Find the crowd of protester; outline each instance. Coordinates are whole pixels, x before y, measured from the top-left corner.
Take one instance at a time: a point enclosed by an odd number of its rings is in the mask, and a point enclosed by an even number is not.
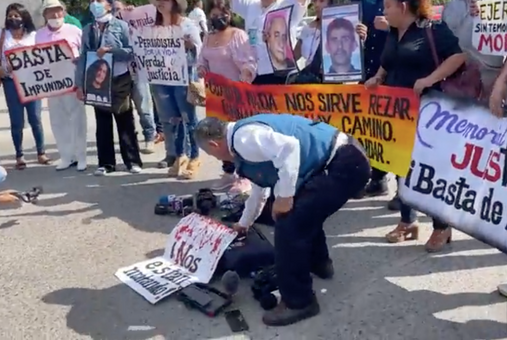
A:
[[[60,156],[56,169],[64,170],[75,165],[80,172],[86,170],[86,117],[83,96],[85,56],[88,51],[96,51],[99,57],[111,52],[115,60],[112,85],[113,108],[108,110],[95,107],[96,133],[98,164],[94,174],[100,176],[116,171],[113,125],[116,121],[122,160],[131,173],[141,173],[143,165],[141,153],[154,153],[155,142],[164,142],[165,156],[158,165],[169,170],[167,175],[185,180],[196,178],[201,165],[199,148],[192,133],[198,122],[196,107],[187,100],[188,86],[151,85],[143,82],[131,71],[132,49],[130,45],[128,24],[115,16],[118,11],[133,9],[121,1],[90,0],[90,10],[95,20],[81,28],[78,20],[66,13],[65,5],[57,0],[45,0],[42,11],[47,26],[36,29],[28,10],[21,4],[13,3],[7,7],[5,25],[0,38],[0,49],[4,52],[17,47],[65,39],[69,41],[76,59],[76,93],[49,99],[51,126]],[[482,55],[472,46],[471,35],[474,16],[478,14],[476,0],[452,0],[445,5],[441,21],[432,21],[432,8],[430,0],[361,0],[362,22],[354,28],[363,41],[365,87],[371,89],[381,85],[413,89],[418,96],[430,89],[441,90],[441,82],[471,62],[479,66],[484,90],[479,100],[485,101],[494,115],[503,116],[503,100],[507,91],[507,70],[502,57]],[[261,55],[263,30],[266,13],[287,6],[293,6],[290,30],[294,33],[310,5],[308,0],[214,0],[207,9],[198,1],[187,17],[187,0],[153,0],[157,10],[155,26],[182,26],[185,37],[189,75],[203,78],[209,72],[221,75],[231,80],[255,84],[286,84],[287,74],[265,72],[268,62]],[[41,101],[21,103],[7,62],[3,56],[0,74],[9,113],[11,133],[16,156],[16,169],[23,170],[27,165],[23,152],[23,134],[25,111],[35,140],[39,164],[49,165],[53,162],[46,156],[43,126],[41,122]],[[293,82],[322,83],[321,39],[322,9],[334,4],[334,0],[312,0],[316,16],[292,42],[296,59],[305,58],[305,65]],[[388,204],[390,209],[400,211],[400,220],[396,228],[385,236],[388,242],[400,242],[419,237],[416,210],[405,204],[396,195]],[[451,227],[433,218],[433,232],[425,245],[428,252],[439,252],[452,240]],[[223,162],[223,175],[214,189],[225,190],[235,187],[247,192],[251,183],[235,175],[234,163]],[[369,184],[357,197],[387,195],[386,172],[374,168]],[[144,143],[140,149],[134,121],[134,107],[139,117]],[[245,21],[244,29],[232,25],[233,14],[241,16]],[[433,43],[428,37],[428,30],[433,37]],[[434,49],[437,60],[431,57]]]

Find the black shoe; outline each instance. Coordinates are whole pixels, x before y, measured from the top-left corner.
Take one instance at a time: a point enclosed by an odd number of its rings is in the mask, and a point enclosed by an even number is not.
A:
[[[172,167],[176,160],[176,157],[174,156],[166,156],[164,159],[158,162],[157,167],[162,169],[170,167]]]
[[[401,203],[399,198],[398,195],[396,195],[388,202],[387,206],[388,210],[393,211],[400,211],[400,207]]]
[[[306,307],[299,309],[289,309],[282,300],[275,308],[264,313],[262,320],[265,325],[270,326],[287,326],[312,317],[318,315],[320,312],[320,307],[315,296],[311,303]]]
[[[388,193],[387,180],[383,179],[379,181],[377,181],[371,180],[368,184],[365,189],[365,192],[366,196],[371,196],[369,197],[375,196],[379,196],[384,195]]]
[[[325,280],[332,279],[334,275],[334,270],[333,263],[331,259],[329,259],[329,260],[319,265],[312,266],[311,273],[314,273],[313,274],[321,279]]]
[[[366,195],[366,191],[367,190],[363,189],[358,193],[356,194],[351,198],[356,199],[361,199],[365,197]]]

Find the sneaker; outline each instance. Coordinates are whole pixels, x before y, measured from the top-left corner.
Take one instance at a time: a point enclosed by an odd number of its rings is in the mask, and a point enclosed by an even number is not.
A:
[[[139,166],[134,164],[133,166],[132,164],[132,166],[129,171],[130,171],[130,173],[134,174],[138,174],[142,172],[142,168]]]
[[[242,194],[247,193],[251,191],[251,182],[247,179],[236,176],[236,180],[235,181],[231,187],[228,192],[231,194]]]
[[[94,176],[105,176],[107,173],[107,171],[105,167],[100,167],[96,169],[94,173]]]
[[[69,168],[73,165],[73,162],[69,160],[60,159],[60,160],[57,166],[56,165],[56,170],[59,171],[65,170]]]
[[[151,154],[155,152],[155,143],[152,141],[148,141],[150,142],[145,142],[145,145],[143,149],[141,149],[141,153],[146,154]]]
[[[211,187],[211,190],[216,191],[226,192],[230,190],[234,185],[239,178],[235,173],[231,174],[227,173],[223,173],[223,174],[219,180]]]
[[[85,161],[80,161],[78,162],[77,163],[77,171],[80,171],[81,172],[86,170],[87,168],[87,162]]]

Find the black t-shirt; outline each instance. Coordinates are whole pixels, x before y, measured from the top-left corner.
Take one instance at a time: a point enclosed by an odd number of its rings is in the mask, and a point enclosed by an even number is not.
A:
[[[444,22],[431,22],[427,20],[420,20],[415,22],[410,26],[402,37],[398,42],[398,29],[391,27],[384,48],[381,58],[381,67],[386,70],[387,74],[383,84],[389,86],[393,86],[407,88],[412,88],[417,80],[429,76],[437,67],[432,54],[431,47],[427,34],[427,27],[431,25],[436,50],[440,63],[455,54],[462,53],[461,49],[459,46],[458,39]],[[440,89],[440,84],[438,83],[431,88]]]

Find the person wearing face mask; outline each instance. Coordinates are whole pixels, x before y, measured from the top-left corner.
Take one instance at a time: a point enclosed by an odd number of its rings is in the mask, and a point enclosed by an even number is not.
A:
[[[137,113],[139,116],[139,122],[142,128],[144,139],[144,148],[140,150],[142,153],[149,154],[154,153],[154,142],[157,135],[154,117],[153,104],[152,97],[150,92],[149,83],[141,81],[137,75],[136,70],[135,62],[132,60],[131,69],[131,73],[134,83],[132,90],[132,97]],[[121,11],[131,11],[136,8],[130,5],[126,5],[123,1],[114,1],[114,12],[117,18]]]
[[[291,39],[295,39],[295,30],[301,21],[307,10],[309,0],[232,0],[231,5],[232,11],[243,18],[245,22],[245,29],[248,35],[250,45],[256,50],[258,69],[253,84],[284,84],[286,80],[287,71],[274,73],[273,67],[270,61],[265,42],[269,32],[264,32],[264,27],[266,16],[269,12],[287,6],[293,6],[290,22]]]
[[[4,53],[10,50],[25,46],[31,46],[35,44],[36,29],[31,16],[28,11],[23,5],[16,3],[11,3],[6,10],[5,28],[0,32],[0,76],[3,86],[4,92],[9,114],[11,134],[16,154],[16,169],[22,170],[26,168],[26,164],[23,153],[23,132],[25,121],[25,109],[32,131],[36,146],[38,158],[38,163],[46,165],[51,164],[51,160],[45,154],[44,138],[43,127],[41,121],[41,101],[37,100],[23,104],[20,100],[16,89],[16,85],[10,75],[11,67],[7,62]]]
[[[224,1],[216,1],[212,3],[209,14],[212,31],[204,39],[203,46],[197,62],[197,69],[199,77],[203,79],[207,72],[221,75],[233,81],[242,81],[251,83],[256,73],[257,64],[253,48],[249,45],[248,36],[245,31],[231,26],[232,13],[228,3]],[[250,190],[250,184],[248,180],[239,178],[235,173],[235,168],[234,163],[223,161],[223,168],[224,173],[222,177],[211,189],[218,191],[227,191],[229,190],[243,192]]]
[[[188,86],[178,86],[156,85],[152,84],[151,87],[153,96],[165,136],[165,142],[166,156],[164,160],[170,167],[168,171],[169,177],[178,177],[182,179],[191,179],[195,178],[200,168],[199,149],[194,139],[193,132],[198,121],[196,107],[187,100]],[[189,79],[193,79],[195,73],[194,69],[202,44],[199,29],[192,20],[184,16],[187,5],[187,0],[156,0],[157,11],[155,21],[155,26],[168,27],[179,26],[183,33],[187,58]]]
[[[81,52],[76,68],[75,81],[77,89],[76,95],[80,100],[84,101],[85,96],[84,92],[86,56],[89,51],[96,51],[98,57],[102,58],[106,53],[112,54],[114,62],[112,73],[111,91],[112,103],[110,108],[95,106],[97,152],[98,156],[98,168],[95,172],[95,176],[102,176],[116,170],[116,164],[113,128],[113,118],[116,122],[121,153],[124,164],[131,173],[137,173],[141,172],[142,163],[135,127],[133,108],[131,104],[131,91],[133,84],[129,69],[129,64],[133,59],[132,48],[129,42],[129,29],[127,23],[114,17],[112,13],[112,0],[90,0],[90,10],[95,20],[83,28]]]
[[[87,145],[86,134],[87,130],[86,115],[86,111],[84,103],[78,100],[75,93],[70,93],[62,95],[48,98],[49,111],[51,126],[60,156],[60,161],[56,168],[58,170],[65,170],[77,162],[77,171],[83,171],[87,168],[86,151]],[[36,44],[56,42],[62,40],[66,40],[71,48],[75,59],[79,57],[79,52],[81,47],[82,31],[75,26],[64,22],[65,12],[65,5],[58,0],[45,0],[42,6],[42,13],[47,25],[37,31],[36,38]]]

